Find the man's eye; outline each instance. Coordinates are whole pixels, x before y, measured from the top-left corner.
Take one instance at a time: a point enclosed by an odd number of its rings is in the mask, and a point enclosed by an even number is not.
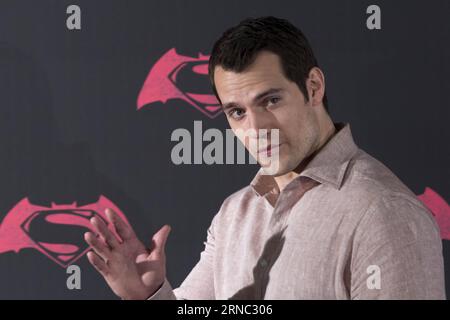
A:
[[[227,114],[234,119],[238,120],[242,117],[244,113],[242,109],[233,109]]]
[[[279,102],[282,99],[279,97],[270,97],[267,101],[267,103],[266,103],[268,106],[273,105]]]

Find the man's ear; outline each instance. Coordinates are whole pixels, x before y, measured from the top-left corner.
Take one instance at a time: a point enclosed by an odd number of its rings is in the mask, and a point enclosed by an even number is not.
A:
[[[318,105],[322,103],[323,98],[325,94],[325,78],[323,72],[317,67],[313,67],[310,71],[308,77],[306,81],[306,85],[310,102],[312,106]]]

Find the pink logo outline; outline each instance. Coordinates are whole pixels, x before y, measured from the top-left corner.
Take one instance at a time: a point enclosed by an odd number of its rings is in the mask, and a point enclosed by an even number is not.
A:
[[[179,55],[174,47],[162,56],[153,66],[147,76],[138,96],[137,103],[137,111],[149,104],[160,101],[164,103],[171,99],[181,99],[208,117],[212,119],[222,113],[222,109],[214,94],[197,94],[184,92],[177,87],[177,78],[178,72],[190,63],[200,62],[200,64],[192,66],[192,72],[197,74],[204,75],[208,75],[207,64],[210,56],[199,53],[197,58]]]
[[[89,246],[82,250],[75,245],[39,242],[32,238],[28,232],[30,224],[34,219],[40,215],[44,215],[44,219],[49,223],[57,225],[71,225],[84,227],[94,232],[89,220],[92,216],[97,216],[106,222],[106,216],[104,212],[105,208],[111,208],[127,223],[129,223],[122,211],[111,201],[102,194],[96,203],[89,204],[84,206],[78,207],[76,203],[58,205],[54,203],[49,207],[35,205],[29,202],[28,198],[24,198],[15,205],[7,214],[0,225],[0,254],[11,251],[18,253],[23,249],[35,249],[62,267],[65,268],[79,259],[87,253],[92,248]],[[109,225],[110,230],[117,234],[114,229],[113,226]]]

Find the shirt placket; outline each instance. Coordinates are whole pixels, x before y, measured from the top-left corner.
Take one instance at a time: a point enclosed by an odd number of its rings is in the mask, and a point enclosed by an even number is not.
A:
[[[287,226],[287,221],[293,207],[303,197],[304,193],[319,183],[314,181],[304,180],[299,177],[298,179],[291,182],[280,194],[276,203],[267,228],[265,237],[266,243],[257,264],[259,279],[255,279],[257,286],[256,295],[257,293],[257,299],[263,299],[269,280],[269,274],[272,267],[281,252],[284,242],[284,231]]]

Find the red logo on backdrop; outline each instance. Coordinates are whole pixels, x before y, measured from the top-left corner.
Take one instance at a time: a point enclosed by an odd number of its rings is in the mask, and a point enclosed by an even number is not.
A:
[[[46,207],[32,204],[26,197],[15,205],[4,218],[0,226],[0,254],[11,251],[18,252],[23,249],[34,249],[40,252],[64,268],[76,261],[89,251],[90,247],[85,242],[83,236],[86,231],[94,231],[88,219],[96,216],[106,222],[105,209],[110,208],[116,211],[123,220],[128,223],[127,219],[120,209],[104,196],[100,196],[99,200],[95,203],[79,207],[75,203],[66,205],[58,205],[53,203],[51,207]],[[418,197],[430,210],[434,216],[439,226],[442,239],[450,240],[450,207],[442,197],[432,189],[427,187],[424,193]],[[114,229],[110,226],[111,230],[115,233]]]
[[[433,214],[440,229],[441,238],[443,239],[450,240],[450,208],[446,201],[436,192],[430,188],[426,186],[424,193],[418,197],[428,208]]]
[[[98,202],[79,207],[75,203],[66,205],[59,205],[52,203],[52,207],[47,207],[31,204],[27,198],[25,198],[15,205],[8,213],[3,220],[0,226],[0,253],[4,253],[10,251],[19,252],[20,250],[29,248],[37,250],[61,266],[65,268],[76,261],[90,250],[83,237],[84,233],[88,231],[94,231],[91,226],[89,219],[93,217],[98,217],[106,222],[106,216],[103,211],[107,208],[111,208],[116,211],[121,218],[128,223],[126,218],[116,205],[104,196],[100,196]],[[115,232],[113,228],[109,226],[112,231]]]
[[[165,103],[171,99],[181,99],[210,118],[214,118],[222,112],[221,106],[214,95],[208,92],[191,92],[196,90],[190,86],[192,83],[198,81],[208,81],[208,64],[209,56],[203,55],[199,52],[198,57],[191,57],[179,55],[173,47],[159,59],[153,66],[150,71],[138,96],[137,105],[138,110],[146,105],[157,102]]]

